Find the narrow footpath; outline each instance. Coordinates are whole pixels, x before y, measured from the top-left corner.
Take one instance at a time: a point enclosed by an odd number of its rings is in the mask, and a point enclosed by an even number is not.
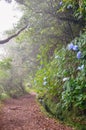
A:
[[[1,114],[0,115],[0,130],[73,130],[72,128],[65,126],[62,124],[61,124],[54,119],[52,119],[48,117],[44,114],[41,112],[40,108],[35,99],[35,95],[34,94],[30,94],[25,96],[24,96],[18,99],[10,99],[6,101],[5,101],[3,109],[3,113]]]

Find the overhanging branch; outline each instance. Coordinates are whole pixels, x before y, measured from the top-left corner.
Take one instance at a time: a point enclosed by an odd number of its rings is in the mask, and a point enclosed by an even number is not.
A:
[[[16,33],[3,40],[0,40],[0,44],[4,44],[8,42],[12,39],[19,35],[20,33],[26,29],[28,25],[27,25],[22,28]]]

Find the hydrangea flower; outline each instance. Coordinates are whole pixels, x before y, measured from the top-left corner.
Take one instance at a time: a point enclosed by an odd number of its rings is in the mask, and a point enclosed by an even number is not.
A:
[[[61,4],[64,2],[60,1],[59,5],[63,5]]]
[[[70,43],[68,46],[68,50],[73,50],[74,45],[72,44],[74,43]]]
[[[43,80],[46,80],[47,78],[48,77],[44,77]]]
[[[69,77],[65,77],[64,79],[63,77],[63,82],[66,82],[64,81],[69,80]]]
[[[47,83],[45,80],[43,83],[44,87]]]
[[[82,56],[82,52],[80,50],[77,54],[77,58],[80,59]]]
[[[83,70],[84,69],[84,65],[82,65],[78,67],[77,70]]]
[[[56,54],[55,59],[58,59],[60,57],[57,55]]]
[[[74,45],[73,48],[74,51],[78,51],[79,49],[77,45]]]

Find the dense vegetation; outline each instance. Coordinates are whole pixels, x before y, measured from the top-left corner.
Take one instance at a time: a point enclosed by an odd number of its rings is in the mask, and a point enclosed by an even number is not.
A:
[[[9,35],[15,31],[16,29],[20,28],[25,25],[28,25],[26,30],[21,33],[16,39],[17,44],[15,46],[11,46],[11,51],[13,47],[14,53],[10,52],[9,58],[0,61],[0,83],[1,81],[0,91],[1,95],[6,94],[14,97],[22,94],[18,93],[24,93],[28,90],[28,86],[32,86],[38,94],[38,98],[41,103],[45,108],[45,109],[57,118],[63,121],[67,121],[70,123],[72,122],[82,130],[85,130],[86,116],[86,24],[85,26],[86,18],[86,0],[61,0],[63,1],[55,0],[26,0],[15,0],[19,5],[20,9],[24,11],[23,15],[17,26],[12,32],[7,32]],[[10,3],[12,1],[6,0]]]

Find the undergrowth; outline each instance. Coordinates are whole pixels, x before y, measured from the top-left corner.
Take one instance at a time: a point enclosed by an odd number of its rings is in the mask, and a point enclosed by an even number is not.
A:
[[[86,33],[84,33],[80,35],[80,37],[75,38],[67,47],[63,46],[62,48],[58,49],[56,49],[54,54],[50,61],[47,61],[46,58],[44,60],[44,54],[40,56],[40,66],[37,71],[35,76],[34,83],[35,89],[36,89],[39,96],[38,97],[40,102],[44,107],[47,111],[57,118],[58,118],[62,121],[70,123],[79,128],[79,130],[85,130],[86,120],[86,48]]]

